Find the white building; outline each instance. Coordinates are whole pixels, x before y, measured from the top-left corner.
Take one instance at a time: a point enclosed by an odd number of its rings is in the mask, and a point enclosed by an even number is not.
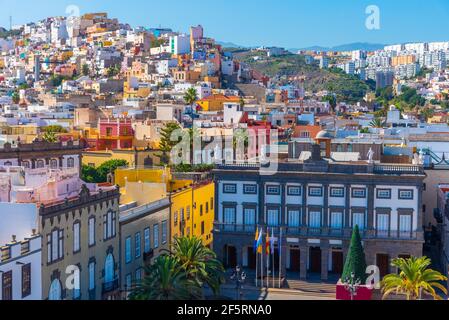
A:
[[[177,55],[182,54],[186,54],[190,53],[191,48],[190,43],[190,37],[187,35],[182,35],[170,36],[169,41],[170,45],[171,53]]]

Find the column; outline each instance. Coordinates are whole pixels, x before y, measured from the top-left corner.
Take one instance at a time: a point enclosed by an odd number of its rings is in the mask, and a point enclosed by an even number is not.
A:
[[[328,184],[324,184],[323,186],[324,190],[324,195],[323,214],[323,233],[324,231],[325,233],[329,226],[328,218],[329,210],[329,186]]]
[[[300,247],[300,279],[303,280],[307,279],[307,261],[309,253],[309,249],[307,245],[305,245]]]
[[[281,201],[280,216],[281,214],[280,222],[280,226],[286,226],[286,216],[285,218],[286,212],[286,184],[284,183],[282,183],[280,187],[281,189]]]
[[[308,215],[307,208],[307,202],[308,186],[307,184],[303,184],[302,197],[302,228],[307,227],[307,213]]]
[[[265,186],[264,182],[260,180],[259,183],[258,190],[259,188],[259,225],[265,225]]]
[[[321,280],[325,281],[328,280],[328,273],[329,253],[329,245],[327,244],[321,246]]]
[[[369,185],[368,188],[368,197],[367,216],[368,214],[367,221],[367,231],[368,235],[374,235],[374,196],[375,190],[374,185]]]

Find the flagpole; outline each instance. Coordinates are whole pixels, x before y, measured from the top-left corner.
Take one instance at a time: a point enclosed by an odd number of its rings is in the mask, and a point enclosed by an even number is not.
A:
[[[263,247],[262,245],[262,249],[260,253],[261,263],[261,288],[262,288],[264,284],[263,279],[264,270],[263,267]],[[263,226],[261,229],[262,237],[263,240]],[[262,243],[263,245],[263,241],[262,239]]]
[[[281,260],[282,250],[282,227],[280,227],[280,231],[279,244],[279,276],[279,290],[281,287],[281,266],[282,258]]]
[[[256,257],[256,280],[255,282],[256,286],[257,289],[258,285],[258,248],[256,243],[255,248],[256,249],[253,249],[255,253]],[[258,226],[256,226],[256,233],[258,229]],[[257,238],[256,242],[258,240]]]
[[[267,258],[267,288],[269,288],[269,260],[270,262],[269,257],[270,259],[269,255],[269,252],[267,252],[267,245],[266,243],[266,248],[265,250]],[[269,230],[267,226],[267,233],[266,242],[269,235]],[[268,244],[269,246],[269,243]]]

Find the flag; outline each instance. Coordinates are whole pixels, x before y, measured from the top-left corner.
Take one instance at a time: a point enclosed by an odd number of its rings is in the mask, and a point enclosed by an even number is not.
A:
[[[266,242],[266,255],[269,255],[271,250],[270,249],[270,241],[271,243],[269,235],[269,230],[267,227]]]
[[[262,241],[263,242],[262,238],[263,234],[262,229],[259,233],[259,237],[257,241],[256,247],[257,249],[257,253],[258,253],[262,254],[263,250],[262,249],[263,245]]]
[[[274,242],[275,238],[274,235],[274,229],[272,229],[271,244],[271,254],[274,255],[275,248],[274,246]]]
[[[253,250],[254,248],[254,253],[256,253],[257,252],[259,236],[259,230],[257,227],[256,231],[254,243]]]

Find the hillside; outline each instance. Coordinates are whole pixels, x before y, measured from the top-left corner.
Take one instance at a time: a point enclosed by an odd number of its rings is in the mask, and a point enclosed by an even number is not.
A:
[[[324,90],[326,90],[336,94],[339,101],[356,102],[361,100],[370,89],[367,83],[358,79],[358,77],[345,74],[343,71],[335,69],[321,69],[315,64],[310,65],[305,63],[305,56],[292,54],[275,57],[267,58],[264,52],[248,52],[240,53],[234,55],[236,59],[247,64],[252,68],[270,77],[278,80],[279,84],[284,84],[288,83],[287,77],[296,76],[304,79],[304,86],[305,90],[315,93]]]

